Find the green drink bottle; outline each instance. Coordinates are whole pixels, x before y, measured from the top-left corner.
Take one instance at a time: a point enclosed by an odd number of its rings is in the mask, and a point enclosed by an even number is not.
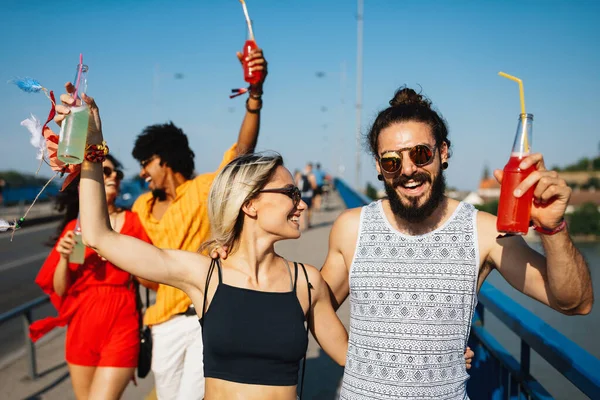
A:
[[[73,94],[75,101],[75,105],[71,107],[71,111],[64,120],[61,127],[57,156],[59,160],[67,164],[79,164],[83,162],[89,121],[89,111],[87,106],[81,99],[81,93],[85,93],[87,89],[87,76],[88,66],[82,64],[82,57],[80,54],[80,64],[78,64],[76,76],[73,84],[76,88]]]

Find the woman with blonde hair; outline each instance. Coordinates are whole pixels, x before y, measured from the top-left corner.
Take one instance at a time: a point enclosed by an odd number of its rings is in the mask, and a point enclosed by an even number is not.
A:
[[[230,398],[288,400],[296,399],[299,366],[306,353],[308,340],[305,322],[324,350],[339,364],[345,364],[348,335],[332,307],[327,287],[318,270],[312,266],[288,261],[275,252],[274,245],[277,241],[298,238],[300,234],[298,219],[306,207],[289,171],[283,167],[283,161],[279,155],[246,155],[232,161],[217,175],[209,195],[209,214],[213,238],[205,247],[228,246],[231,255],[222,263],[198,253],[176,250],[163,250],[135,238],[119,234],[111,228],[106,207],[100,160],[108,148],[104,146],[98,109],[91,98],[82,96],[90,108],[90,123],[85,160],[82,165],[80,189],[80,215],[83,238],[87,245],[120,268],[142,278],[174,286],[187,293],[195,305],[203,327],[206,400]],[[59,123],[69,111],[66,107],[57,107]],[[65,105],[74,102],[68,94],[60,97]]]

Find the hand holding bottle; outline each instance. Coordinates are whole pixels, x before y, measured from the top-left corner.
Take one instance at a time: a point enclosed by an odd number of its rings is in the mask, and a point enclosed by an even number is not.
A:
[[[520,198],[529,190],[533,187],[533,201],[531,211],[531,219],[534,225],[548,230],[552,230],[560,225],[564,217],[568,205],[572,190],[567,185],[564,179],[560,178],[556,171],[550,171],[546,169],[543,157],[540,153],[535,153],[523,158],[519,165],[520,168],[526,170],[533,167],[534,169],[516,188],[513,193],[515,197]],[[495,170],[494,175],[501,184],[504,176],[503,170]]]
[[[103,141],[101,120],[98,108],[93,98],[89,97],[84,92],[81,96],[81,100],[75,100],[72,96],[76,88],[69,82],[65,84],[66,93],[60,95],[61,104],[56,104],[56,115],[53,120],[60,126],[71,111],[70,106],[82,101],[87,105],[89,116],[89,121],[87,133],[87,143],[100,143]]]
[[[253,40],[249,46],[248,43],[250,41],[246,41],[244,48],[244,52],[237,52],[238,59],[242,65],[244,72],[244,78],[246,82],[250,83],[252,87],[261,88],[265,80],[268,73],[267,62],[264,56],[262,49],[256,47],[256,44]]]
[[[56,247],[57,252],[65,259],[69,259],[69,258],[72,253],[76,243],[75,240],[75,236],[74,231],[68,231],[64,236],[60,238]]]

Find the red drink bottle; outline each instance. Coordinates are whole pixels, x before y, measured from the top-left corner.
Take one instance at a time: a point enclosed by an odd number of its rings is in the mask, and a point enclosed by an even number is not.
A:
[[[515,197],[513,193],[517,187],[530,173],[534,171],[535,167],[533,166],[524,170],[519,167],[521,160],[530,154],[531,146],[533,114],[521,114],[520,116],[511,156],[503,171],[504,171],[498,208],[497,229],[499,232],[515,234],[527,234],[529,228],[530,220],[531,208],[535,186],[531,188],[519,198]]]
[[[243,60],[244,80],[251,85],[256,84],[262,80],[263,75],[262,71],[250,71],[246,59],[252,50],[258,48],[254,38],[253,32],[250,31],[250,25],[247,30],[247,39],[245,42],[243,49]]]

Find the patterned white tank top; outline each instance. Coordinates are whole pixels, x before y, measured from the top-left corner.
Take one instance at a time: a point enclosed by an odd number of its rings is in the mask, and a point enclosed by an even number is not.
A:
[[[350,273],[350,323],[349,346],[340,397],[345,400],[366,399],[408,399],[413,400],[436,399],[467,399],[466,384],[468,377],[463,356],[470,330],[472,314],[477,302],[476,289],[479,259],[477,241],[476,218],[477,210],[470,204],[461,202],[451,217],[439,228],[427,234],[416,236],[405,235],[394,229],[384,215],[381,200],[362,208],[357,245]]]

